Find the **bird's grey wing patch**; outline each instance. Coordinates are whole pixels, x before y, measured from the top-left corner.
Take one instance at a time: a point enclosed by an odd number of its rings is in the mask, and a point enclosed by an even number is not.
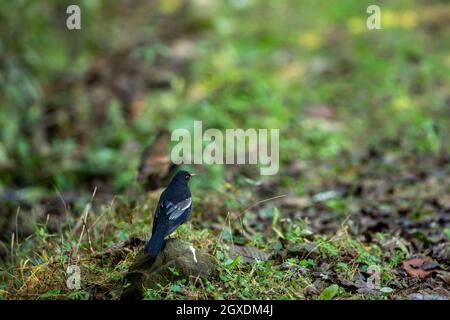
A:
[[[174,220],[180,217],[185,211],[187,209],[191,206],[192,202],[192,201],[191,197],[188,198],[176,204],[171,203],[167,206],[167,210],[166,214],[169,218],[169,220]]]

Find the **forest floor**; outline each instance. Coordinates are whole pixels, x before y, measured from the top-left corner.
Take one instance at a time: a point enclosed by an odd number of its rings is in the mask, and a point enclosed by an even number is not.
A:
[[[82,72],[69,68],[29,81],[31,88],[37,81],[42,95],[26,114],[19,108],[0,108],[0,167],[0,299],[118,299],[124,286],[123,276],[141,253],[151,231],[152,215],[162,189],[147,192],[136,179],[141,153],[162,127],[172,130],[202,120],[209,128],[280,128],[280,171],[274,176],[261,177],[255,166],[186,166],[198,174],[190,183],[193,196],[193,217],[173,235],[214,256],[218,268],[208,279],[185,278],[172,269],[174,280],[145,290],[145,299],[450,299],[450,157],[449,146],[450,60],[449,5],[442,2],[402,1],[382,8],[382,31],[365,30],[366,4],[355,0],[332,6],[311,2],[279,1],[268,4],[258,1],[231,1],[202,8],[201,12],[183,4],[197,1],[165,1],[155,28],[144,29],[147,17],[141,7],[129,9],[134,22],[105,41],[116,41],[104,51],[86,47],[90,54],[72,63]],[[66,286],[71,264],[81,268],[81,288],[74,290]],[[55,47],[48,59],[63,61],[66,53]],[[17,72],[21,60],[17,57],[4,74]],[[11,98],[27,95],[11,84]]]

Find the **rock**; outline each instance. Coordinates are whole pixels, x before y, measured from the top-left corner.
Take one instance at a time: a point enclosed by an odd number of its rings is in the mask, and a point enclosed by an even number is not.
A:
[[[198,249],[194,249],[189,243],[175,239],[168,239],[163,249],[156,258],[150,254],[142,254],[130,268],[125,278],[125,282],[129,284],[122,294],[121,299],[142,299],[144,288],[154,288],[158,284],[164,285],[181,277],[187,278],[192,277],[208,278],[216,268],[216,261],[214,257],[203,251]],[[169,268],[174,268],[180,275],[174,274]]]

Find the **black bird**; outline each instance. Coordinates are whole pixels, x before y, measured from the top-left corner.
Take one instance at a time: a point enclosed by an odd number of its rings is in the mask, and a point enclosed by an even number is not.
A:
[[[191,177],[196,174],[191,174],[186,171],[178,171],[172,179],[168,186],[161,195],[154,215],[153,222],[152,234],[151,238],[144,248],[144,253],[150,253],[155,256],[160,252],[164,243],[164,238],[168,235],[175,231],[178,226],[186,222],[190,217],[192,209],[192,202],[191,193],[188,186],[188,183]]]

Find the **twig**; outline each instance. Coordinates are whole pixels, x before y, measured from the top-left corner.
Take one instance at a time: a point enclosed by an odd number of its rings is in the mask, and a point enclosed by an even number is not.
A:
[[[55,185],[53,185],[54,188],[58,196],[61,200],[65,209],[65,212],[67,216],[68,209],[67,205],[64,199],[64,198],[61,193]]]
[[[280,198],[288,196],[285,193],[284,195],[280,195],[270,198],[261,200],[246,208],[242,211],[239,214],[239,216],[243,214],[246,211],[254,207],[255,207],[260,204],[270,201]]]
[[[83,225],[78,242],[74,254],[77,255],[79,250],[79,249],[84,233],[85,229],[88,236],[88,240],[90,247],[91,252],[93,252],[92,243],[90,239],[90,235],[89,230],[87,227],[87,217],[89,213],[92,206],[92,202],[97,190],[97,187],[95,187],[93,194],[92,194],[90,202],[86,204],[86,206],[83,213],[81,217],[82,225]]]
[[[16,241],[17,245],[19,245],[18,234],[18,218],[20,211],[20,205],[17,209],[15,220],[15,225]]]
[[[88,226],[88,222],[87,220],[88,214],[89,212],[85,215],[85,218],[83,222],[86,230],[86,232],[88,239],[89,246],[91,253],[94,253],[94,248],[93,250],[92,243],[90,234],[90,230]],[[90,211],[91,208],[89,208],[89,211]]]
[[[244,234],[248,234],[245,229],[244,225],[241,219],[241,216],[248,210],[260,204],[280,198],[288,196],[285,193],[284,195],[280,195],[273,197],[261,200],[247,207],[243,210],[239,211],[236,217],[240,220],[241,224]],[[228,221],[228,226],[231,233],[231,225],[230,212],[227,212],[227,214],[224,223],[227,224],[227,219]],[[223,239],[224,232],[223,230],[221,234],[219,237],[218,241],[222,243]],[[234,244],[233,236],[231,240],[233,246]],[[225,230],[225,226],[222,229]],[[214,252],[215,254],[215,249]]]

